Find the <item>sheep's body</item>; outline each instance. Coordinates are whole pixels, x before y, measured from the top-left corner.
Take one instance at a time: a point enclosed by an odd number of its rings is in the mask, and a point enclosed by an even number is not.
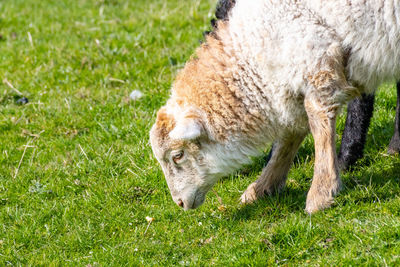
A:
[[[315,140],[316,156],[313,184],[307,198],[307,211],[312,212],[330,205],[333,196],[340,188],[335,151],[335,118],[341,105],[353,96],[365,92],[371,92],[379,82],[399,77],[399,54],[395,49],[400,42],[399,27],[396,18],[400,17],[400,7],[394,1],[354,0],[323,1],[255,0],[251,1],[239,0],[232,10],[228,22],[219,22],[217,30],[197,52],[197,58],[190,61],[178,76],[166,106],[159,111],[157,121],[151,132],[151,141],[154,152],[162,167],[175,201],[186,208],[195,208],[203,202],[205,194],[218,179],[249,161],[249,156],[257,155],[269,142],[276,141],[274,153],[259,179],[248,188],[242,197],[242,202],[250,202],[283,186],[292,160],[302,140],[310,128]],[[351,83],[357,84],[358,89],[354,88]],[[317,13],[312,7],[318,7]]]
[[[300,129],[308,129],[307,117],[302,103],[303,97],[309,88],[307,84],[307,75],[313,73],[324,54],[329,50],[329,46],[333,44],[333,49],[338,49],[339,41],[334,32],[319,23],[318,18],[308,10],[300,5],[292,3],[256,0],[254,1],[238,1],[232,12],[226,31],[222,30],[227,36],[222,38],[223,45],[235,62],[231,64],[238,68],[231,71],[237,81],[237,91],[245,95],[244,103],[248,110],[256,110],[264,116],[261,123],[265,128],[261,130],[263,137],[267,133],[271,133],[268,142],[288,131],[284,128],[291,128],[296,131]],[[246,31],[242,28],[246,24]]]
[[[343,49],[349,49],[349,56],[346,68],[348,72],[348,77],[351,81],[356,83],[365,87],[365,92],[371,93],[383,82],[399,78],[400,68],[400,54],[399,50],[400,42],[400,2],[395,0],[383,1],[384,0],[350,1],[342,0],[336,1],[306,0],[307,5],[311,7],[323,18],[327,25],[333,28],[342,40],[342,45]]]

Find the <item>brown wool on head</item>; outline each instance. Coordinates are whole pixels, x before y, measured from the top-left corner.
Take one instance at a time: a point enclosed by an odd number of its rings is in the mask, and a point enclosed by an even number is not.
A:
[[[156,122],[157,128],[161,131],[161,135],[165,138],[173,128],[174,128],[176,123],[174,118],[173,116],[166,113],[165,107],[162,107],[157,113],[157,118]]]
[[[197,49],[196,54],[197,56],[191,59],[179,73],[174,84],[173,88],[176,98],[176,103],[181,106],[185,105],[199,107],[207,116],[207,120],[213,127],[215,131],[215,138],[221,141],[226,139],[227,132],[231,132],[242,131],[246,132],[251,136],[257,131],[260,124],[260,118],[256,118],[256,114],[251,114],[248,107],[244,105],[243,98],[247,97],[243,93],[238,87],[234,78],[234,74],[237,70],[237,66],[232,59],[236,55],[230,51],[225,49],[227,46],[221,40],[222,35],[226,41],[230,38],[226,32],[226,22],[220,22],[218,26],[218,31],[215,35],[207,36],[207,42]]]

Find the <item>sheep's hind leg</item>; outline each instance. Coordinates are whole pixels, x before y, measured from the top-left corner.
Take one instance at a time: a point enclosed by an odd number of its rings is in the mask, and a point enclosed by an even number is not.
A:
[[[346,170],[352,165],[359,159],[363,157],[363,151],[366,139],[368,129],[373,112],[374,104],[374,95],[363,95],[359,98],[356,98],[348,104],[347,116],[344,130],[341,142],[341,145],[338,157],[338,162],[340,170]]]
[[[241,203],[246,204],[251,203],[261,198],[267,194],[270,195],[280,190],[285,184],[288,172],[298,149],[306,134],[293,134],[284,138],[283,138],[274,144],[273,148],[273,152],[270,153],[271,158],[269,159],[268,164],[264,167],[261,175],[256,181],[249,185],[245,192],[241,195]]]
[[[397,105],[396,109],[395,126],[394,134],[390,142],[388,149],[388,153],[391,154],[395,154],[400,153],[400,82],[398,82],[397,85]]]

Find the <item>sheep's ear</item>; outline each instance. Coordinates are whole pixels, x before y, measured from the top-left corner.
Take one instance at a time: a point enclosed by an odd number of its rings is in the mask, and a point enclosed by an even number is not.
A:
[[[183,118],[179,120],[174,128],[169,134],[169,135],[171,139],[180,140],[193,140],[200,137],[201,136],[205,133],[205,131],[202,124],[198,118],[194,118],[193,117],[189,118]]]

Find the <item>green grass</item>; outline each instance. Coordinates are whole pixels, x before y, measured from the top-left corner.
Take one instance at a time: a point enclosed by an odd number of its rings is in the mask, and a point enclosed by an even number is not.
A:
[[[400,264],[400,157],[384,155],[393,130],[395,91],[392,84],[382,87],[377,99],[375,113],[369,133],[364,159],[350,172],[343,175],[344,187],[333,207],[310,217],[304,213],[305,195],[310,185],[314,158],[312,139],[308,137],[301,148],[289,176],[287,187],[281,194],[245,207],[238,205],[238,199],[249,183],[256,179],[262,167],[261,160],[237,174],[222,180],[214,188],[226,208],[220,210],[221,203],[216,195],[210,192],[204,205],[197,210],[184,212],[173,203],[161,171],[149,147],[148,132],[155,118],[155,112],[165,102],[173,78],[198,45],[203,31],[208,29],[216,1],[140,0],[41,0],[2,0],[0,4],[0,82],[6,80],[31,101],[25,105],[17,105],[18,93],[4,82],[0,84],[0,266],[41,265],[98,266],[151,265],[342,265],[393,265]],[[136,88],[145,94],[139,101],[129,101],[129,93]],[[343,132],[344,116],[338,122],[338,133]],[[154,221],[149,225],[145,216],[154,217]]]

